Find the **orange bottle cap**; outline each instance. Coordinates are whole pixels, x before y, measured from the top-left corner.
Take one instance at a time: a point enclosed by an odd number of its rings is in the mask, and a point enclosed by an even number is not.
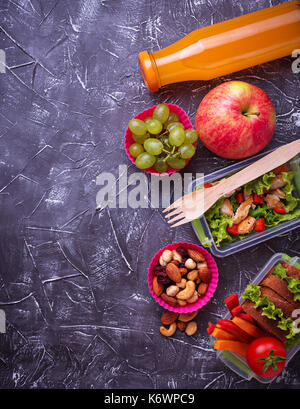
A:
[[[152,57],[151,56],[147,51],[141,51],[138,56],[139,64],[144,81],[149,91],[153,92],[158,91],[159,87],[159,79],[156,67]]]

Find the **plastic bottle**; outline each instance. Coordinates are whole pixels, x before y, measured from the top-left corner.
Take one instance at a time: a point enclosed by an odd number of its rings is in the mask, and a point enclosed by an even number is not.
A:
[[[208,80],[289,55],[300,46],[300,1],[293,1],[265,9],[194,31],[177,42],[161,50],[151,53],[144,51],[138,55],[141,71],[147,88],[152,92],[156,91],[164,85],[182,81],[197,80]]]

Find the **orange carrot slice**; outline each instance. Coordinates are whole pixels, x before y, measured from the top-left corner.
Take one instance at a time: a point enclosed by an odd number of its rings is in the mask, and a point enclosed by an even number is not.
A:
[[[235,336],[231,334],[222,329],[216,328],[215,328],[212,333],[211,335],[216,338],[220,339],[229,340],[237,340]]]
[[[255,325],[237,316],[235,316],[232,320],[237,326],[255,338],[263,337],[264,335],[262,331]]]
[[[235,352],[245,357],[246,357],[247,351],[249,345],[248,344],[237,341],[227,340],[216,340],[214,344],[214,349],[219,350],[227,350],[233,352]]]

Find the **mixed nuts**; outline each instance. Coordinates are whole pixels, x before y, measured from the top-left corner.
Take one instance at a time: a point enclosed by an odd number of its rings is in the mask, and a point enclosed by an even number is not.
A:
[[[211,272],[207,264],[205,257],[199,251],[180,246],[173,250],[165,249],[159,259],[158,264],[154,267],[153,290],[156,296],[161,297],[165,302],[174,307],[184,306],[188,304],[195,303],[199,298],[204,296],[211,280]]]
[[[195,334],[198,328],[197,324],[194,320],[198,313],[198,310],[190,313],[178,313],[170,311],[165,311],[161,317],[161,321],[163,325],[160,328],[160,333],[165,336],[169,337],[175,334],[177,327],[181,332],[185,332],[186,335],[191,336]],[[169,325],[169,328],[164,327]]]

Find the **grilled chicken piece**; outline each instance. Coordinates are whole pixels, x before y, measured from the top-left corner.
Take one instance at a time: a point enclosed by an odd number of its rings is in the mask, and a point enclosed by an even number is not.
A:
[[[274,190],[282,187],[286,185],[286,183],[283,179],[282,174],[280,174],[275,177],[271,179],[271,183],[270,190]]]
[[[277,188],[278,189],[273,190],[269,193],[274,194],[277,196],[277,197],[282,199],[285,198],[285,194],[281,189]]]
[[[237,209],[233,218],[233,224],[238,224],[248,216],[249,210],[253,201],[252,197],[244,201]]]
[[[284,207],[283,203],[282,203],[277,195],[273,194],[267,194],[265,198],[265,200],[268,206],[273,209],[276,208],[282,208]]]
[[[245,219],[238,224],[238,234],[242,234],[241,235],[250,233],[253,229],[255,224],[256,219],[255,218],[251,216],[247,216]]]
[[[229,200],[230,199],[225,199],[220,209],[221,214],[226,215],[230,217],[233,217],[234,215],[233,208]]]

